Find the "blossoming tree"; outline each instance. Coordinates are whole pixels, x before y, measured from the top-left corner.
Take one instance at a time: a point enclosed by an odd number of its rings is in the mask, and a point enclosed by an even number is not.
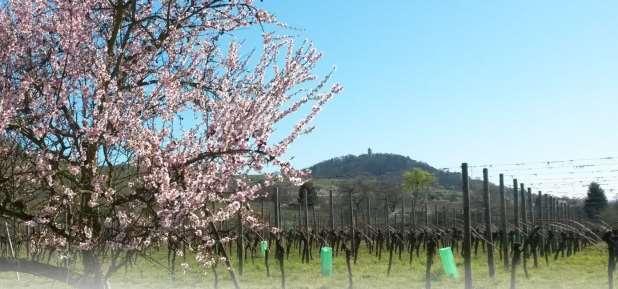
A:
[[[313,71],[321,55],[309,43],[295,44],[293,38],[264,31],[262,47],[251,53],[241,53],[241,46],[230,35],[245,27],[279,27],[272,14],[258,8],[251,0],[80,0],[11,0],[0,3],[0,160],[0,221],[12,224],[13,231],[26,236],[28,255],[0,258],[0,271],[19,271],[56,279],[80,288],[104,288],[108,277],[132,257],[156,243],[173,241],[189,244],[200,263],[206,266],[212,262],[212,246],[218,242],[215,224],[245,211],[242,221],[249,226],[259,224],[251,214],[248,202],[262,195],[265,187],[278,177],[300,182],[305,173],[293,169],[283,156],[290,144],[310,129],[309,124],[327,101],[342,89],[336,84],[328,87],[328,76],[317,79]],[[30,258],[43,251],[82,262],[76,272]],[[277,167],[281,173],[269,175],[260,183],[251,182],[246,176],[249,172],[260,172],[266,166]],[[287,120],[296,124],[282,138],[273,137],[274,125]]]

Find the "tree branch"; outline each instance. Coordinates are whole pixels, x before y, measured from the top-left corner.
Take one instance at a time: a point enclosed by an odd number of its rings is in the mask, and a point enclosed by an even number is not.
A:
[[[88,288],[92,281],[83,275],[71,272],[65,268],[54,266],[25,259],[11,259],[3,257],[0,257],[0,272],[18,272],[43,277],[65,283],[73,287],[80,288]]]

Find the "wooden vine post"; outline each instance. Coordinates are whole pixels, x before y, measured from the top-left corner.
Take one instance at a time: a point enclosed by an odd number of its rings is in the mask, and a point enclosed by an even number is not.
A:
[[[485,230],[485,241],[487,245],[487,254],[488,270],[490,278],[494,278],[495,274],[494,259],[494,248],[492,236],[491,206],[491,199],[489,189],[488,169],[484,168],[483,171],[483,194],[484,208]]]
[[[425,217],[424,222],[425,220],[425,226],[428,226],[429,224],[429,219],[428,202],[428,194],[429,193],[425,192],[424,205],[424,209]]]
[[[350,215],[351,245],[351,251],[353,255],[354,259],[354,262],[356,265],[357,257],[355,245],[355,229],[354,214],[353,205],[352,190],[350,190],[349,193],[349,205]]]
[[[330,228],[332,233],[334,234],[335,230],[335,222],[334,207],[333,196],[333,192],[331,189],[329,192],[329,197],[330,215]]]
[[[434,203],[434,225],[438,226],[440,225],[439,220],[439,215],[438,204],[436,203]]]
[[[463,237],[463,251],[465,275],[465,289],[473,289],[472,282],[471,255],[471,227],[470,204],[469,185],[468,164],[463,162],[462,167],[462,179],[463,201],[464,232]]]
[[[309,222],[308,201],[308,190],[304,190],[306,191],[303,191],[303,198],[304,220],[304,231],[303,229],[304,236],[303,255],[303,259],[302,257],[303,262],[309,263],[310,259],[309,253],[310,239]]]
[[[549,222],[551,217],[550,200],[550,196],[548,194],[544,194],[543,213],[544,224],[545,223]]]
[[[508,270],[509,264],[509,260],[508,237],[507,225],[506,204],[505,194],[504,179],[504,175],[500,173],[499,178],[500,202],[500,217],[501,229],[502,233],[501,235],[502,251],[502,255],[504,263],[504,267]]]
[[[385,227],[388,227],[389,223],[389,215],[388,200],[388,196],[385,197],[384,214],[384,218],[385,222],[384,223]]]
[[[540,192],[539,190],[538,193],[536,201],[536,207],[537,223],[539,223],[540,224],[543,217],[542,214],[542,199],[543,199],[541,190]]]
[[[244,258],[243,254],[244,248],[244,228],[242,220],[242,213],[240,210],[238,213],[238,218],[239,226],[238,231],[237,252],[238,265],[239,275],[243,276],[244,268]]]
[[[532,200],[532,189],[529,187],[528,186],[527,193],[528,213],[531,226],[534,226],[535,222],[535,217],[534,204]]]
[[[519,207],[519,201],[518,184],[517,179],[513,179],[513,208],[514,216],[513,214],[514,221],[513,219],[515,234],[515,238],[514,242],[519,242],[519,237],[520,233],[519,232],[520,228]]]
[[[276,234],[276,249],[275,254],[278,261],[281,274],[281,288],[284,289],[286,288],[286,280],[284,264],[285,247],[282,241],[281,233],[280,232]],[[281,228],[281,213],[280,209],[279,191],[276,187],[274,200],[275,202],[275,225],[278,229]]]
[[[366,219],[366,223],[369,227],[371,224],[372,215],[371,212],[371,199],[369,195],[367,195],[367,210]]]
[[[416,228],[417,224],[416,209],[416,201],[414,197],[412,201],[411,218],[412,219],[411,222],[413,227]]]
[[[614,289],[614,272],[616,269],[616,264],[618,256],[617,254],[618,248],[618,231],[614,230],[615,231],[607,231],[603,236],[603,240],[607,243],[608,247],[608,289]]]
[[[526,193],[525,186],[522,182],[520,185],[520,192],[521,212],[521,218],[523,226],[522,231],[526,233],[526,228],[528,221],[527,211],[526,200]]]

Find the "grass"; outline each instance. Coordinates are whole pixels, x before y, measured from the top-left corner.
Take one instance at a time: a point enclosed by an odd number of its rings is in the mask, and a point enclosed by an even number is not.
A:
[[[538,268],[529,268],[530,278],[526,279],[520,266],[517,276],[519,289],[607,289],[607,256],[605,246],[601,244],[597,247],[592,247],[568,258],[551,259],[548,266],[542,258]],[[423,251],[420,258],[414,257],[412,265],[408,264],[408,256],[404,253],[401,260],[395,255],[391,275],[386,277],[388,262],[388,254],[383,254],[382,261],[362,250],[357,264],[353,266],[353,276],[355,288],[359,289],[380,288],[424,288],[425,264]],[[117,272],[110,281],[112,289],[120,288],[125,289],[213,288],[213,274],[211,270],[201,271],[188,256],[187,261],[191,266],[190,272],[183,272],[179,265],[176,281],[171,281],[165,268],[141,258],[135,266]],[[348,288],[345,260],[342,254],[334,258],[334,276],[325,278],[320,275],[319,260],[315,254],[311,264],[301,264],[297,249],[292,251],[285,265],[288,289],[332,288]],[[249,258],[245,266],[245,272],[240,278],[241,288],[263,289],[280,288],[280,273],[275,259],[270,258],[271,277],[266,277],[264,259],[255,257],[254,264]],[[473,258],[473,272],[474,288],[480,289],[499,288],[509,288],[510,276],[505,270],[496,253],[496,277],[492,280],[488,276],[485,256],[479,248],[478,255]],[[15,273],[0,273],[0,289],[41,288],[59,289],[68,288],[64,284],[22,274],[17,282]],[[453,280],[444,275],[439,258],[435,258],[432,270],[432,286],[438,289],[463,288],[463,269],[461,256],[456,256],[460,276],[459,280]],[[219,265],[219,288],[233,288],[227,272]],[[153,254],[160,264],[166,264],[166,251]]]

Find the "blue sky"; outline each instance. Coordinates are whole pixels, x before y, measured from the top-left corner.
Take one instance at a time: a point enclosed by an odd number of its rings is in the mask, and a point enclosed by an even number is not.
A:
[[[618,155],[618,118],[615,113],[618,106],[618,1],[346,1],[342,0],[294,1],[265,0],[262,5],[291,26],[303,28],[298,34],[302,38],[310,38],[325,55],[322,63],[325,70],[333,65],[338,66],[334,78],[345,86],[345,91],[328,105],[315,122],[317,128],[309,135],[303,137],[289,149],[296,166],[305,167],[322,160],[340,155],[364,153],[370,146],[374,151],[403,154],[439,167],[454,167],[465,161],[474,164],[597,158]]]

